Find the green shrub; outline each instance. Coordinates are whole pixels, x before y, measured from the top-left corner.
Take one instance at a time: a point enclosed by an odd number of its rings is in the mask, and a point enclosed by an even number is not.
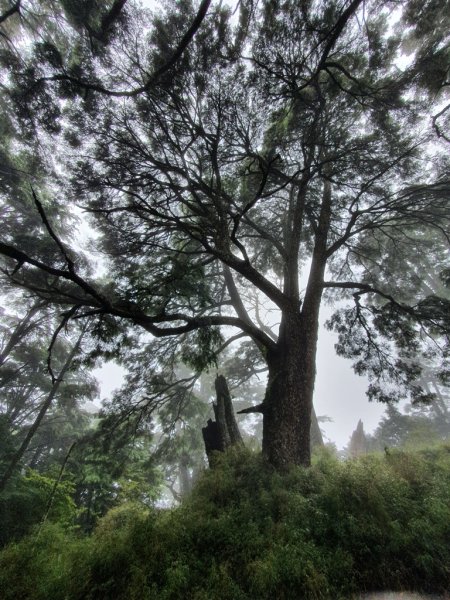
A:
[[[24,476],[20,475],[14,478],[0,495],[0,546],[23,536],[29,532],[31,528],[41,522],[46,513],[49,500],[53,495],[50,511],[48,515],[48,520],[68,526],[73,524],[76,516],[76,506],[72,499],[73,489],[72,483],[61,481],[54,490],[55,479],[38,473],[30,469]]]
[[[5,598],[68,600],[152,599],[239,600],[270,599],[335,600],[368,590],[389,589],[442,592],[449,590],[450,540],[450,447],[414,453],[397,452],[342,462],[325,453],[319,456],[310,469],[296,468],[285,474],[276,473],[258,456],[242,451],[217,457],[217,467],[204,473],[191,496],[182,507],[170,510],[146,510],[131,504],[113,510],[104,517],[91,537],[82,539],[53,525],[45,527],[37,540],[31,537],[7,548],[0,557],[0,588],[8,590]]]
[[[55,523],[47,523],[39,532],[22,540],[18,543],[11,544],[0,554],[0,588],[2,592],[2,600],[34,599],[39,600],[74,598],[82,597],[74,594],[81,581],[75,581],[74,574],[80,561],[86,566],[88,561],[86,550],[89,545],[89,539],[80,539],[72,532]]]

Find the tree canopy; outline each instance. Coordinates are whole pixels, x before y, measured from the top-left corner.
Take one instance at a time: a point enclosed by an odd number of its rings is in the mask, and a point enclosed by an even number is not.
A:
[[[446,127],[449,50],[447,32],[448,2],[333,1],[241,1],[235,11],[217,2],[172,1],[157,17],[131,1],[97,2],[28,1],[6,6],[2,16],[2,103],[12,111],[5,136],[11,140],[3,201],[16,227],[4,229],[0,241],[7,281],[61,307],[63,321],[95,319],[91,331],[101,346],[120,336],[123,342],[139,327],[153,336],[149,367],[159,370],[166,356],[177,356],[200,371],[219,360],[222,348],[246,336],[268,370],[267,390],[259,409],[263,416],[263,454],[278,469],[294,463],[309,464],[311,419],[320,306],[324,295],[352,302],[330,322],[340,335],[337,351],[354,359],[356,371],[370,374],[369,397],[386,401],[400,393],[418,401],[427,395],[420,383],[420,356],[428,350],[433,361],[448,355],[449,299],[445,286],[424,289],[410,283],[419,276],[414,267],[425,253],[444,280],[448,262],[450,204]],[[97,234],[96,250],[102,257],[104,275],[98,274],[63,221],[64,214],[84,210]],[[39,158],[41,176],[18,204],[10,179],[18,173],[12,163],[27,154],[31,145]],[[33,214],[38,224],[34,241],[23,241],[24,214]],[[397,279],[390,268],[394,255]],[[410,66],[400,67],[406,53]]]

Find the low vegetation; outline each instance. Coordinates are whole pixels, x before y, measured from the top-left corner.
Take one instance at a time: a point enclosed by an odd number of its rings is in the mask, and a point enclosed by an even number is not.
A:
[[[362,592],[389,589],[442,593],[450,589],[450,445],[417,452],[390,451],[341,462],[325,451],[318,455],[311,469],[295,468],[284,474],[277,473],[258,456],[244,451],[234,451],[217,457],[217,465],[203,474],[191,495],[181,507],[172,509],[148,509],[136,504],[126,504],[112,510],[101,520],[92,535],[86,536],[65,523],[49,522],[24,539],[7,547],[0,556],[0,585],[4,599],[62,600],[179,599],[190,598],[198,600],[291,599],[320,600],[346,598]]]

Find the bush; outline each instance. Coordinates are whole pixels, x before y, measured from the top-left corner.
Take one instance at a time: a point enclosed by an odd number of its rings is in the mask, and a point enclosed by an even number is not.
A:
[[[55,479],[38,473],[30,469],[24,476],[20,475],[14,478],[0,495],[0,547],[9,542],[22,537],[30,531],[32,527],[40,523],[46,513],[49,500],[53,494],[53,499],[48,517],[49,521],[58,522],[67,526],[73,524],[76,516],[76,506],[72,499],[73,489],[72,483],[61,481],[54,490]]]
[[[450,446],[414,454],[397,451],[340,463],[325,452],[310,469],[296,468],[285,474],[275,473],[260,457],[244,452],[231,452],[218,458],[216,468],[204,473],[191,496],[182,507],[170,510],[143,510],[133,504],[115,509],[104,517],[91,537],[82,539],[52,526],[45,528],[37,541],[31,537],[6,549],[0,557],[0,588],[8,590],[5,598],[71,600],[148,599],[242,600],[287,599],[321,600],[347,598],[355,593],[388,589],[440,592],[449,590],[450,540]]]

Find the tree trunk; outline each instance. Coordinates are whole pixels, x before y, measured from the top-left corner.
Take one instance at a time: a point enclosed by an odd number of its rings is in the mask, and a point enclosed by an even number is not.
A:
[[[220,444],[220,450],[223,451],[231,445],[231,440],[227,425],[225,407],[225,399],[224,395],[220,391],[220,387],[216,397],[216,402],[212,404],[219,434]],[[217,379],[216,381],[216,392],[217,390]]]
[[[231,397],[225,377],[222,375],[218,375],[215,381],[215,386],[217,399],[217,403],[223,405],[227,433],[229,440],[229,445],[239,444],[243,445],[243,441],[235,416]]]
[[[293,464],[309,466],[311,459],[311,415],[313,407],[313,396],[316,372],[316,356],[320,308],[327,255],[327,237],[329,228],[331,211],[331,186],[329,180],[324,180],[322,202],[315,234],[315,243],[307,286],[301,307],[294,290],[291,304],[283,310],[278,341],[276,350],[267,355],[269,371],[268,384],[264,401],[263,422],[263,453],[271,464],[279,470],[284,470]]]
[[[222,440],[222,436],[220,435],[218,426],[217,422],[210,419],[209,418],[206,427],[202,428],[202,432],[206,453],[211,467],[211,462],[212,456],[214,451],[223,452],[224,450]]]
[[[202,433],[204,441],[206,453],[211,467],[212,465],[212,457],[214,451],[224,452],[229,447],[235,445],[243,445],[243,441],[235,417],[231,397],[225,377],[220,375],[215,379],[216,399],[216,403],[212,403],[216,421],[209,419],[206,427],[202,429]]]
[[[74,448],[77,442],[73,442],[70,447],[65,457],[60,469],[57,479],[56,479],[49,498],[46,507],[37,535],[37,539],[41,532],[43,526],[47,520],[54,501],[57,489],[61,482],[67,463]]]
[[[15,347],[33,328],[37,326],[37,322],[31,322],[34,316],[44,305],[43,301],[38,301],[30,308],[23,319],[19,321],[14,330],[11,334],[9,339],[0,353],[0,367],[5,362],[9,355]]]
[[[192,478],[188,467],[189,463],[189,457],[187,453],[183,453],[180,458],[179,465],[179,476],[180,500],[186,497],[190,492],[192,488]]]
[[[276,354],[268,357],[269,373],[268,384],[264,401],[263,424],[263,453],[269,462],[280,470],[284,470],[294,463],[309,466],[311,451],[311,418],[313,394],[315,378],[315,359],[317,334],[311,337],[303,323],[302,314],[288,316],[280,338]]]

